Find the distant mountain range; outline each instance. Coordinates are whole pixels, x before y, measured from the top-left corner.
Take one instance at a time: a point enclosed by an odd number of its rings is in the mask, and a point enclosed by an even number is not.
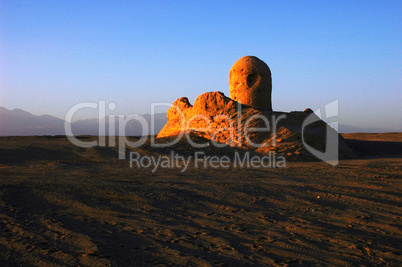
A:
[[[361,128],[353,126],[341,124],[339,124],[338,127],[338,132],[343,133],[378,133],[391,132],[395,132],[395,130],[386,129],[376,128]]]
[[[50,115],[45,115],[37,116],[20,109],[9,110],[3,107],[0,107],[0,136],[23,136],[46,135],[65,135],[64,120],[55,117]],[[74,135],[99,135],[99,123],[98,119],[87,119],[85,120],[81,120],[71,123],[72,131]],[[339,124],[339,132],[343,133],[364,132],[376,133],[383,132],[392,132],[392,130],[372,128],[361,128],[347,125]],[[136,120],[130,120],[127,124],[125,130],[125,135],[130,136],[137,136],[142,135],[142,128],[140,123]],[[167,122],[166,113],[158,113],[154,115],[154,121],[155,129],[153,133],[148,129],[147,134],[157,134]],[[147,121],[150,129],[151,121],[151,114],[145,114],[141,116]],[[115,131],[115,135],[119,134],[118,124],[117,122],[118,118],[116,116]],[[105,124],[106,136],[109,132],[109,127],[108,120],[106,120]]]
[[[66,135],[64,125],[65,121],[54,116],[46,115],[37,116],[20,109],[9,110],[3,107],[0,107],[0,136],[23,136],[46,135]],[[106,136],[109,134],[109,126],[108,119],[99,121],[98,119],[88,119],[84,120],[81,120],[71,123],[71,128],[74,135],[99,135],[99,123],[105,123]],[[146,134],[156,134],[160,131],[167,122],[166,113],[158,113],[154,115],[154,133],[149,128],[146,132]],[[125,131],[125,135],[130,136],[137,136],[142,135],[142,128],[140,122],[136,120],[131,120],[126,124]],[[148,124],[148,128],[151,127],[151,114],[145,114],[140,116],[142,116]],[[114,127],[115,134],[119,135],[118,122],[118,117],[115,117],[116,121]]]

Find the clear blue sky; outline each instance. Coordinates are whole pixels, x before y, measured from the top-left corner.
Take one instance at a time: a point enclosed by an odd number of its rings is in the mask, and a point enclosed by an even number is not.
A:
[[[186,95],[192,103],[199,94],[209,91],[221,91],[229,96],[228,73],[234,62],[244,55],[254,55],[265,61],[271,69],[273,80],[273,110],[289,111],[320,108],[335,99],[339,100],[340,123],[364,127],[374,127],[402,131],[402,58],[401,53],[402,1],[159,1],[0,1],[0,105],[9,109],[20,108],[37,115],[48,114],[63,118],[70,107],[82,101],[97,101],[101,99],[116,103],[116,114],[149,113],[151,102],[171,102]]]

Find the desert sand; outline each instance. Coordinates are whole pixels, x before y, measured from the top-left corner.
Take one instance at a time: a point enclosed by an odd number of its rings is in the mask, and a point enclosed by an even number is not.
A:
[[[349,144],[361,154],[359,158],[343,160],[335,167],[323,162],[287,162],[286,168],[196,168],[192,166],[184,172],[177,168],[161,169],[154,172],[145,168],[130,168],[128,160],[118,160],[117,147],[80,148],[71,144],[64,136],[48,137],[0,137],[0,259],[3,266],[162,266],[168,265],[183,266],[342,266],[346,265],[367,266],[400,266],[402,262],[401,186],[402,170],[402,133],[379,134],[344,134]],[[156,150],[146,145],[133,150],[145,155],[167,155],[168,150]],[[182,143],[174,148],[178,153],[190,153],[191,148]],[[232,149],[209,149],[208,153],[233,153]]]

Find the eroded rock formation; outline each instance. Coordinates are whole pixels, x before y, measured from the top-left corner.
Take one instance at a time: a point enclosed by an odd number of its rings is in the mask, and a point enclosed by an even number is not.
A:
[[[302,160],[316,159],[305,148],[309,146],[319,151],[325,152],[331,144],[327,142],[329,133],[332,137],[332,141],[339,145],[339,153],[341,157],[347,157],[353,153],[341,136],[313,113],[311,109],[288,113],[271,111],[271,74],[267,65],[256,57],[243,57],[233,65],[229,78],[231,99],[227,97],[221,92],[210,92],[202,94],[196,99],[193,106],[185,96],[177,99],[167,113],[168,122],[156,137],[158,138],[184,136],[196,136],[205,138],[216,146],[226,145],[248,149],[252,149],[257,152],[266,154],[271,151],[285,156],[289,159]],[[250,74],[255,81],[247,84]],[[306,125],[307,118],[311,122]]]

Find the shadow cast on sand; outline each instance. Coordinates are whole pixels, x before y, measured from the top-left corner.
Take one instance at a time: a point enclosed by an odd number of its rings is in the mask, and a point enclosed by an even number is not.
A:
[[[377,141],[367,140],[347,139],[346,141],[348,145],[358,152],[360,157],[365,159],[386,158],[402,158],[402,142],[390,141]]]

